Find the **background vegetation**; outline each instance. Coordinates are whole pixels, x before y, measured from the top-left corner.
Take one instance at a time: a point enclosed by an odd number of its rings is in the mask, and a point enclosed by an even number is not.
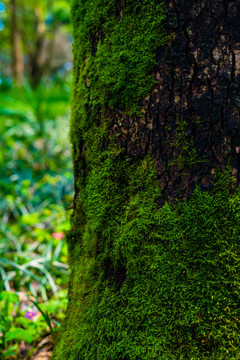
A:
[[[0,26],[2,41],[0,51],[0,144],[1,148],[0,159],[1,174],[0,185],[0,359],[37,359],[37,345],[49,332],[53,337],[63,317],[66,306],[66,295],[68,280],[67,247],[64,239],[69,227],[69,217],[72,205],[72,182],[71,151],[68,139],[68,126],[71,74],[71,38],[69,20],[69,5],[67,1],[28,1],[20,0],[16,2],[6,0],[0,3]],[[16,77],[14,71],[14,46],[12,40],[11,19],[14,5],[15,7],[19,46],[24,66],[20,78]]]
[[[95,359],[99,360],[200,359],[239,359],[240,298],[239,254],[240,210],[240,194],[229,171],[216,175],[212,191],[201,192],[197,187],[189,200],[178,198],[160,208],[158,204],[160,193],[154,163],[147,157],[135,161],[122,154],[122,150],[109,135],[109,110],[139,117],[142,97],[147,96],[153,84],[151,72],[155,65],[154,56],[158,45],[166,40],[162,25],[164,14],[163,7],[150,0],[142,0],[141,6],[134,0],[123,2],[124,13],[115,7],[116,1],[87,1],[73,0],[72,16],[75,27],[75,41],[74,96],[71,129],[76,175],[81,174],[82,160],[86,169],[83,177],[77,179],[78,197],[71,232],[68,217],[72,207],[72,176],[70,148],[67,141],[69,108],[71,57],[70,53],[69,2],[64,0],[46,1],[6,0],[0,3],[1,18],[0,27],[2,38],[0,58],[0,161],[1,169],[0,192],[0,359],[36,359],[46,335],[50,334],[53,341],[57,340],[57,330],[66,310],[66,290],[68,279],[66,236],[70,251],[71,279],[69,312],[63,327],[64,335],[60,338],[54,354],[56,360]],[[85,143],[85,154],[79,154],[79,145]]]

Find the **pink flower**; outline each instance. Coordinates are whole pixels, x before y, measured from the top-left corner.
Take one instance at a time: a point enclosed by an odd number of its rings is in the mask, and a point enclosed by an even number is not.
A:
[[[33,311],[27,311],[25,315],[24,314],[25,318],[26,318],[30,320],[32,320],[32,318],[37,314]]]
[[[60,240],[64,238],[65,237],[64,233],[60,232],[55,232],[57,233],[52,233],[52,237],[55,239],[59,239]]]

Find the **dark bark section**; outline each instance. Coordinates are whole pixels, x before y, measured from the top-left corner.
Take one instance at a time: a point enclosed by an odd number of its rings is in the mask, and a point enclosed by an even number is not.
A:
[[[239,89],[240,81],[240,1],[211,0],[205,1],[167,0],[166,5],[167,13],[166,30],[172,37],[170,43],[158,49],[156,66],[154,76],[157,82],[150,96],[143,101],[143,115],[141,120],[121,114],[109,114],[114,120],[111,126],[111,133],[118,135],[118,140],[123,149],[123,154],[131,158],[143,158],[148,152],[156,161],[160,185],[165,199],[173,198],[180,194],[184,197],[191,193],[197,184],[201,185],[203,190],[211,189],[213,176],[217,169],[224,169],[229,162],[238,181],[240,168],[240,124],[239,117],[240,95]]]
[[[33,47],[31,48],[28,44],[29,66],[29,70],[30,80],[33,86],[33,87],[37,87],[41,81],[42,77],[46,70],[47,66],[47,64],[42,64],[41,62],[41,58],[44,46],[44,40],[46,36],[46,26],[45,21],[41,13],[38,8],[34,8],[34,19],[35,39],[35,43]],[[53,49],[49,49],[50,54],[52,50]]]

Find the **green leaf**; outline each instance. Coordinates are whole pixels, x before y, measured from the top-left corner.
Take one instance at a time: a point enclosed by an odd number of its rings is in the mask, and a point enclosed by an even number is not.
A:
[[[16,293],[7,291],[2,291],[0,294],[0,300],[5,300],[12,303],[17,303],[19,298],[18,299],[18,295]]]
[[[19,345],[15,344],[11,346],[10,346],[7,350],[2,352],[2,356],[4,357],[9,356],[17,356],[18,346]]]
[[[33,340],[34,339],[33,332],[29,330],[27,330],[20,328],[13,328],[15,329],[11,329],[6,335],[6,341],[10,341],[15,340],[24,341],[28,343],[31,343]]]
[[[30,276],[37,281],[39,281],[40,283],[41,279],[40,278],[36,276],[30,271],[26,269],[22,266],[7,259],[1,258],[0,257],[0,262],[5,263],[11,265],[24,273]]]

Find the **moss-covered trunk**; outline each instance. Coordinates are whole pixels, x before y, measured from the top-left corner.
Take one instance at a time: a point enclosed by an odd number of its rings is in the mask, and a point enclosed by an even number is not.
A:
[[[240,289],[240,193],[236,184],[239,180],[240,140],[239,104],[240,40],[239,22],[240,6],[239,1],[208,0],[204,1],[168,0],[163,4],[157,0],[83,0],[74,0],[72,6],[72,18],[74,33],[74,73],[71,132],[76,190],[71,230],[68,235],[71,271],[67,317],[54,354],[54,360],[90,360],[207,359],[239,359]]]

